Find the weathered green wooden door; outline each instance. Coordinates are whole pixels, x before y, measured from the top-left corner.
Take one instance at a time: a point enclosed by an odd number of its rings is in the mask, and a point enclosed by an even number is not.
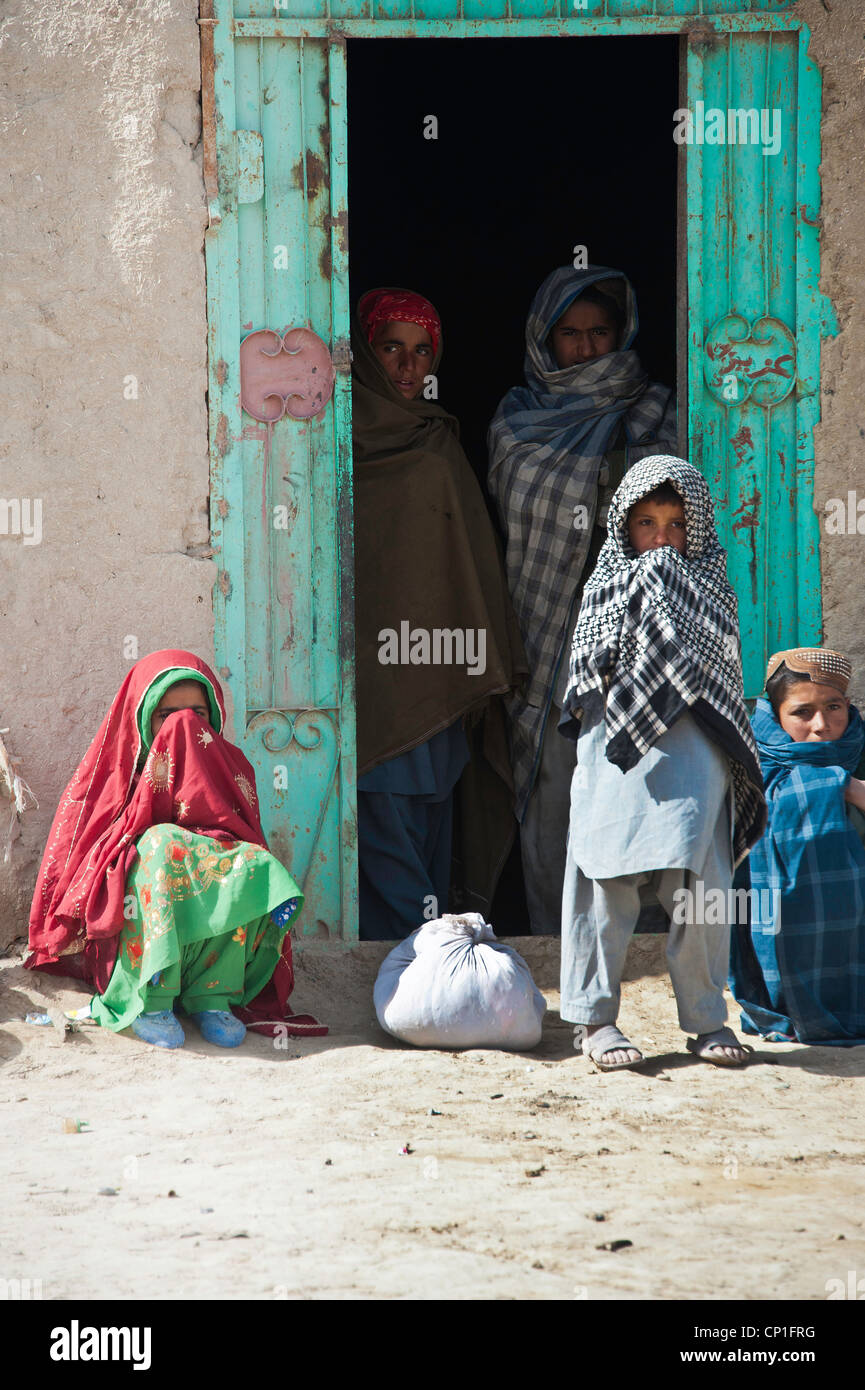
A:
[[[213,186],[207,264],[210,322],[211,512],[219,575],[215,596],[217,661],[233,697],[235,729],[256,771],[264,825],[274,852],[290,866],[307,896],[298,931],[307,938],[357,937],[356,904],[349,385],[345,168],[345,44],[334,38],[237,38],[232,32],[231,0],[216,5],[212,27],[218,188]],[[254,330],[311,327],[330,350],[336,369],[334,396],[314,418],[261,423],[241,407],[241,341]]]
[[[754,696],[762,690],[767,654],[775,649],[820,642],[822,630],[818,522],[813,507],[813,427],[818,417],[820,336],[824,311],[818,283],[820,81],[818,72],[807,56],[805,30],[723,31],[687,45],[687,109],[694,115],[687,161],[689,459],[704,472],[715,498],[721,538],[728,552],[728,571],[739,598],[746,694]],[[708,134],[725,135],[724,143],[708,143]],[[696,145],[701,122],[704,144]]]
[[[780,148],[765,155],[761,138],[746,144],[694,139],[686,148],[687,330],[678,346],[686,360],[689,455],[710,480],[739,598],[747,694],[758,694],[769,648],[819,640],[821,628],[818,537],[813,505],[812,427],[817,417],[822,303],[818,283],[820,80],[807,55],[807,30],[787,13],[793,0],[768,0],[759,15],[731,0],[201,0],[204,60],[205,172],[212,216],[207,239],[213,540],[220,571],[215,596],[217,662],[233,697],[237,735],[257,770],[264,821],[274,848],[301,881],[308,899],[299,930],[306,937],[351,939],[357,936],[347,252],[345,38],[457,38],[683,34],[688,110],[779,112]],[[314,418],[262,424],[241,408],[240,343],[252,331],[310,326],[330,349],[336,369],[335,395]],[[537,61],[537,47],[527,46],[526,61]]]

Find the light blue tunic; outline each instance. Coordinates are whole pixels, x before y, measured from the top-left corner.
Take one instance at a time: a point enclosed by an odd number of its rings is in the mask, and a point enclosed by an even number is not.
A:
[[[703,734],[690,714],[684,713],[630,771],[623,772],[605,758],[605,729],[603,718],[584,719],[577,745],[577,765],[572,783],[569,851],[586,878],[601,879],[668,868],[686,868],[696,873],[701,872],[723,809],[729,822],[729,808],[723,808],[730,784],[729,761],[715,744]]]

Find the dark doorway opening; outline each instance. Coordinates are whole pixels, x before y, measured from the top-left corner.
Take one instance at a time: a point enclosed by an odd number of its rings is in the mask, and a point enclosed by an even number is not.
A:
[[[505,390],[522,381],[524,319],[533,294],[549,271],[572,260],[574,245],[586,245],[589,260],[626,271],[635,287],[641,326],[635,345],[651,378],[676,384],[676,155],[672,116],[678,105],[678,36],[606,38],[348,41],[349,240],[351,304],[369,287],[391,283],[416,289],[434,301],[442,317],[445,347],[440,376],[440,401],[459,418],[466,452],[479,474],[486,475],[486,426]],[[438,139],[423,138],[427,115],[437,116]]]
[[[445,349],[439,377],[439,402],[458,417],[465,451],[483,484],[486,476],[486,429],[502,395],[523,380],[524,326],[530,300],[550,270],[573,261],[575,246],[586,246],[588,261],[623,270],[634,284],[641,327],[634,345],[651,379],[676,384],[677,147],[673,140],[673,113],[678,106],[678,37],[618,37],[609,38],[348,40],[348,120],[350,289],[352,308],[366,288],[387,284],[405,285],[430,297],[441,314]],[[526,920],[519,852],[515,845],[490,914],[498,933],[524,933]],[[424,138],[430,115],[437,120],[437,139]]]

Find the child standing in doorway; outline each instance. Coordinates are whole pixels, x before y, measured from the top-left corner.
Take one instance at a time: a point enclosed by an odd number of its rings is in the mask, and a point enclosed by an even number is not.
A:
[[[525,385],[509,390],[499,405],[489,431],[490,464],[488,481],[506,540],[507,577],[528,657],[529,680],[507,703],[522,864],[531,934],[556,934],[559,930],[573,751],[558,734],[569,644],[585,578],[591,574],[606,537],[607,506],[622,476],[638,459],[676,446],[676,403],[671,389],[649,379],[633,346],[638,330],[637,300],[631,282],[618,270],[593,264],[585,269],[563,266],[547,276],[533,299],[526,325]]]
[[[642,460],[627,473],[610,504],[607,540],[586,586],[573,640],[562,728],[577,740],[562,913],[561,1015],[577,1025],[575,1043],[602,1071],[634,1066],[645,1059],[616,1026],[625,955],[643,903],[658,900],[671,919],[666,955],[683,1031],[697,1034],[687,1045],[700,1059],[721,1066],[742,1066],[747,1051],[727,1026],[723,991],[729,959],[730,926],[695,921],[696,882],[727,893],[735,867],[762,833],[766,817],[759,763],[743,696],[736,599],[726,577],[725,554],[716,535],[712,500],[702,476],[684,460],[659,454]]]

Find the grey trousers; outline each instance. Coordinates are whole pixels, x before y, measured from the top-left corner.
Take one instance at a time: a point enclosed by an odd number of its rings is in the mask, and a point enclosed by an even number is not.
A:
[[[613,1024],[617,1019],[620,1002],[620,986],[628,945],[640,912],[640,889],[650,888],[672,920],[666,946],[666,957],[678,1010],[679,1024],[685,1032],[708,1033],[722,1027],[728,1016],[723,990],[729,968],[730,926],[695,922],[694,917],[701,898],[694,892],[697,881],[702,878],[707,896],[711,889],[721,889],[726,895],[732,884],[729,814],[725,806],[718,820],[716,831],[699,874],[677,867],[595,880],[586,877],[568,853],[562,902],[561,1017],[569,1022],[585,1024]],[[689,897],[673,895],[684,887],[691,890]]]
[[[563,883],[566,863],[566,847],[570,814],[570,790],[576,762],[576,745],[562,736],[556,728],[562,712],[553,702],[547,720],[537,778],[520,828],[521,855],[531,934],[557,935],[561,929]]]

